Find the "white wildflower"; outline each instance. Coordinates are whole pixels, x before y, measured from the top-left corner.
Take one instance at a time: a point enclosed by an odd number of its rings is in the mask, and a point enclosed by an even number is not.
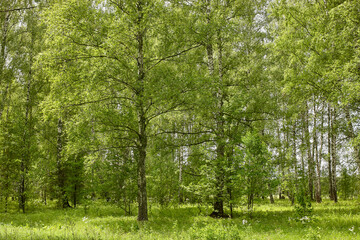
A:
[[[247,224],[249,222],[245,219],[243,219],[242,222],[243,225]]]
[[[310,220],[308,216],[305,216],[299,219],[302,223],[304,223],[311,221]]]

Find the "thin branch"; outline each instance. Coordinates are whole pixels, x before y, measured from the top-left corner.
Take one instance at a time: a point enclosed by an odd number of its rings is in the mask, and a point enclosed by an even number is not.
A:
[[[160,109],[156,114],[155,112],[152,116],[151,114],[147,119],[147,122],[151,122],[153,119],[157,118],[157,117],[170,112],[180,111],[182,110],[179,110],[175,109],[183,104],[182,102],[177,104],[176,104],[173,106],[167,109],[162,111]]]
[[[66,34],[64,34],[65,37],[69,39],[75,44],[81,46],[89,47],[100,48],[105,49],[99,44],[88,44],[76,41],[74,38]]]
[[[105,58],[114,60],[119,61],[120,61],[117,57],[113,57],[105,55],[90,55],[86,56],[75,56],[72,58],[61,58],[59,57],[54,59],[58,59],[66,61],[72,61],[84,59],[99,58]]]
[[[38,7],[36,6],[32,6],[30,7],[16,8],[12,9],[2,10],[0,10],[0,12],[6,12],[4,13],[9,12],[19,11],[33,9]]]
[[[95,44],[89,44],[76,41],[74,38],[68,35],[64,34],[64,36],[71,40],[72,42],[73,43],[80,46],[90,47],[102,49],[106,51],[108,51],[108,49],[102,46],[101,47],[101,43]],[[128,49],[128,47],[125,43],[121,42],[118,41],[118,43],[124,47],[126,49]],[[114,59],[120,62],[119,58],[115,56],[106,56],[109,58]],[[126,55],[134,60],[137,58],[135,57],[130,54]]]
[[[90,150],[87,152],[92,153],[99,152],[107,150],[116,149],[124,149],[131,148],[135,148],[138,146],[127,145],[126,146],[122,146],[112,147],[101,148]]]
[[[115,5],[124,13],[128,15],[130,15],[128,11],[123,7],[125,6],[119,3],[114,2],[116,1],[111,1],[109,2]]]
[[[305,23],[304,23],[294,16],[291,12],[292,11],[288,11],[291,17],[303,27],[312,38],[313,36],[308,29]]]
[[[138,90],[133,86],[127,82],[118,78],[115,77],[111,75],[108,75],[107,77],[123,84],[126,86],[130,89],[136,94],[138,93]]]
[[[124,99],[132,101],[132,99],[131,98],[123,97],[110,97],[102,99],[101,99],[90,101],[83,102],[71,104],[65,106],[65,108],[77,106],[80,106],[88,104],[97,103],[109,100],[116,99]]]
[[[183,170],[184,173],[192,176],[198,177],[202,177],[203,175],[198,174],[194,173],[186,172],[188,171]]]
[[[164,131],[157,133],[151,136],[155,136],[155,137],[159,135],[166,134],[174,134],[189,135],[196,135],[201,134],[212,133],[212,131],[205,131],[193,132],[189,132],[173,131]]]
[[[216,140],[211,139],[208,139],[204,140],[192,143],[182,144],[166,144],[163,146],[170,147],[176,147],[174,148],[181,147],[186,147],[195,146],[210,142],[214,142]]]
[[[137,130],[134,129],[129,126],[125,125],[121,125],[113,123],[111,119],[107,118],[109,119],[107,119],[108,121],[110,124],[108,124],[105,121],[101,123],[105,125],[109,125],[111,124],[112,128],[113,127],[123,128],[129,130],[129,131],[134,133],[139,137],[140,135]]]
[[[172,58],[179,56],[191,50],[199,47],[203,45],[196,45],[194,46],[193,46],[189,48],[172,55],[167,56],[163,58],[158,59],[154,59],[151,61],[158,61],[147,69],[148,70],[150,70],[157,65],[166,60]]]

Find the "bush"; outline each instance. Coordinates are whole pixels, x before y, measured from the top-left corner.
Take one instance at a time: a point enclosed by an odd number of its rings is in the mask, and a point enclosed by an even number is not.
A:
[[[309,197],[307,195],[304,188],[300,187],[299,191],[296,194],[296,200],[295,209],[296,219],[304,223],[307,222],[309,222],[311,219],[312,210],[311,201]]]

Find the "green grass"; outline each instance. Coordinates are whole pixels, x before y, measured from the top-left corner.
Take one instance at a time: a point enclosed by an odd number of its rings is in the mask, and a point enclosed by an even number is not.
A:
[[[251,217],[241,208],[236,208],[234,219],[213,219],[205,215],[211,213],[211,208],[202,208],[200,213],[198,206],[191,206],[171,207],[166,209],[152,206],[149,212],[149,221],[144,223],[137,222],[136,216],[125,216],[122,210],[116,206],[101,202],[93,203],[86,212],[82,206],[76,209],[61,210],[51,206],[43,206],[38,203],[30,206],[27,214],[17,213],[14,205],[10,213],[0,213],[0,239],[115,239],[273,239],[277,240],[284,239],[360,239],[360,205],[355,201],[342,201],[336,204],[326,201],[321,204],[313,204],[313,216],[311,220],[301,222],[296,219],[294,209],[287,200],[278,201],[272,205],[266,202],[262,202],[255,205],[255,211]]]

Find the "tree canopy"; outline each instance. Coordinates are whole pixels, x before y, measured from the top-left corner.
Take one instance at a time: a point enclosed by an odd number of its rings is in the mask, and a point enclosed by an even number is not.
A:
[[[46,204],[49,199],[56,199],[60,208],[74,207],[101,198],[117,204],[129,215],[134,211],[133,204],[137,202],[138,221],[148,221],[148,204],[156,203],[162,205],[192,203],[212,205],[212,217],[231,217],[233,205],[246,204],[251,212],[254,198],[268,198],[273,203],[275,194],[282,198],[286,197],[303,212],[309,210],[311,201],[320,202],[327,197],[336,202],[357,195],[358,169],[360,165],[359,110],[359,65],[360,1],[308,1],[276,0],[272,1],[214,0],[173,1],[169,0],[33,0],[29,1],[7,0],[0,3],[0,191],[1,209],[6,212],[10,198],[18,200],[19,209],[25,213],[28,201],[39,199]]]

